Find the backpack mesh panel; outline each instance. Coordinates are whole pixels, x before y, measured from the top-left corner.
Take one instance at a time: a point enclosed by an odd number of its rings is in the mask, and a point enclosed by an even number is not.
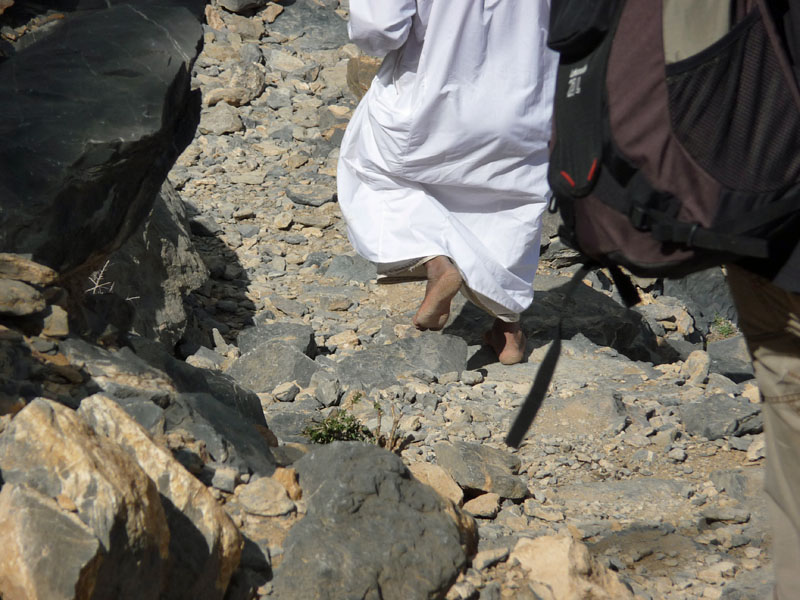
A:
[[[793,100],[761,20],[753,18],[742,23],[716,44],[701,53],[667,68],[667,81],[672,127],[677,138],[698,164],[721,183],[734,190],[767,191],[779,189],[792,182],[800,180],[800,112]]]

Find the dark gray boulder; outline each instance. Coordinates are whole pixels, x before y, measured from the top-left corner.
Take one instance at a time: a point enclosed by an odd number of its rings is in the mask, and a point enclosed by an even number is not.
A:
[[[168,375],[177,391],[185,393],[209,393],[219,402],[236,412],[247,421],[257,426],[266,426],[260,401],[256,393],[238,384],[232,377],[216,371],[195,367],[172,356],[158,343],[147,339],[131,336],[130,341],[138,357],[150,365]]]
[[[464,442],[441,442],[434,446],[438,465],[447,471],[462,488],[494,493],[504,498],[521,499],[527,495],[527,488],[522,479],[516,475],[520,467],[520,459],[508,452],[480,444]]]
[[[190,238],[188,220],[183,202],[170,183],[165,182],[148,217],[122,247],[111,256],[104,274],[106,281],[113,284],[113,292],[129,301],[133,309],[132,330],[145,337],[156,340],[170,348],[174,347],[186,330],[188,317],[184,304],[184,296],[203,285],[208,279],[208,270]]]
[[[723,394],[716,394],[700,402],[691,403],[680,407],[681,420],[687,432],[693,435],[700,435],[710,440],[714,440],[727,436],[740,436],[763,431],[763,419],[759,405],[750,403],[746,398],[738,397],[732,398]]]
[[[708,333],[710,326],[717,316],[738,323],[738,315],[724,275],[721,269],[717,267],[689,275],[679,279],[665,279],[662,285],[664,294],[677,298],[683,302],[694,319],[696,328],[704,333]]]
[[[183,430],[196,439],[204,442],[209,453],[216,463],[231,466],[243,474],[252,473],[268,476],[275,471],[275,462],[265,438],[261,435],[254,425],[243,420],[239,414],[218,401],[212,395],[199,393],[197,394],[181,394],[171,402],[165,413],[167,431]]]
[[[237,343],[241,353],[246,353],[254,349],[263,343],[280,341],[288,344],[307,355],[313,357],[316,352],[316,347],[313,328],[306,324],[286,322],[276,322],[257,325],[241,331],[237,337]]]
[[[430,488],[414,479],[399,457],[375,446],[353,442],[338,442],[317,448],[294,464],[308,507],[308,514],[290,530],[285,543],[283,560],[276,570],[272,597],[282,600],[335,600],[353,598],[396,600],[442,598],[465,565],[474,543],[474,523]]]
[[[0,115],[0,192],[4,209],[0,217],[0,250],[32,255],[33,259],[66,274],[118,248],[139,226],[151,208],[160,187],[177,156],[191,140],[199,117],[199,95],[190,91],[190,68],[202,44],[202,27],[190,7],[197,3],[176,1],[123,4],[70,14],[47,36],[0,63]]]
[[[374,264],[360,256],[356,255],[352,256],[348,255],[337,255],[332,260],[325,273],[326,277],[341,279],[345,281],[354,281],[365,283],[375,279],[377,275],[376,268]]]
[[[462,338],[445,334],[425,333],[417,337],[401,339],[391,344],[372,347],[345,358],[334,365],[337,377],[344,388],[384,388],[396,383],[398,376],[423,369],[430,371],[436,375],[464,371],[467,367],[467,344]]]
[[[280,341],[262,343],[236,360],[225,373],[242,385],[258,393],[271,392],[278,385],[285,382],[295,381],[302,387],[306,387],[310,384],[311,378],[321,367],[302,352],[290,344]]]
[[[744,336],[740,334],[736,336],[712,342],[707,345],[707,351],[711,361],[710,367],[711,371],[725,376],[737,383],[749,380],[754,378],[754,371]]]

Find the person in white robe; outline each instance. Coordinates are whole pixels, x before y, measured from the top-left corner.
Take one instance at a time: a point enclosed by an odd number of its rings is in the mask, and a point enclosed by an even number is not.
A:
[[[354,113],[342,141],[338,170],[338,198],[355,251],[376,264],[380,275],[394,280],[424,276],[428,281],[425,296],[413,320],[418,329],[442,329],[448,320],[451,300],[458,291],[496,318],[485,338],[505,364],[522,361],[526,342],[518,317],[533,301],[533,281],[539,258],[541,219],[547,203],[548,187],[546,177],[556,57],[546,46],[549,0],[350,0],[349,36],[365,53],[385,57],[379,72]]]

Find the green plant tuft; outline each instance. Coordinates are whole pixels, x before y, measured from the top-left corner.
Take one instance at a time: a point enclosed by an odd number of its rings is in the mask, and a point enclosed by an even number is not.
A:
[[[343,410],[341,410],[325,418],[322,422],[310,426],[303,430],[303,434],[313,443],[322,444],[327,444],[336,441],[369,441],[372,435],[368,429],[354,416]]]

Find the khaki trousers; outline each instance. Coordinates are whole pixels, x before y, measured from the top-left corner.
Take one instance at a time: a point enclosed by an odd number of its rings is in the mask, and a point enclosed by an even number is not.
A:
[[[763,409],[767,455],[765,485],[768,500],[773,536],[773,560],[776,580],[775,597],[781,600],[792,600],[800,598],[800,294],[793,294],[773,285],[767,280],[735,266],[728,267],[728,281],[739,315],[741,328],[745,336],[753,361],[755,373],[764,402]]]

